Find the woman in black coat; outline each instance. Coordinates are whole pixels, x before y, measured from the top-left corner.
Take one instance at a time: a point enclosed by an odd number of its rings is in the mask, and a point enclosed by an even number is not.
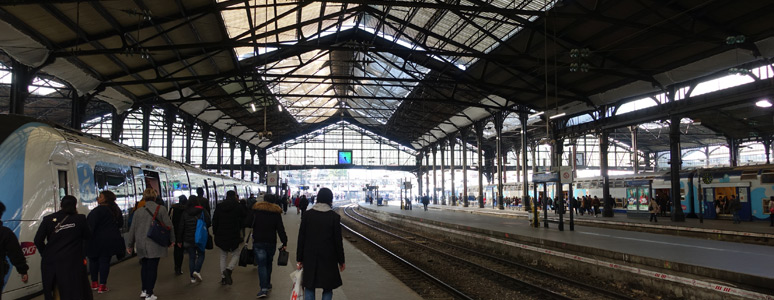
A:
[[[323,300],[332,299],[332,290],[342,285],[342,281],[339,272],[345,270],[345,260],[339,215],[331,209],[333,195],[330,189],[322,188],[317,195],[317,203],[303,216],[299,231],[297,253],[298,269],[304,268],[302,282],[305,295],[314,295],[314,288],[323,288]]]
[[[181,229],[177,224],[179,224],[181,220],[187,206],[188,199],[185,195],[181,195],[177,198],[179,199],[178,203],[171,206],[170,213],[170,217],[173,223],[176,235],[179,235],[177,231]],[[175,245],[173,250],[174,258],[174,269],[175,275],[179,275],[183,274],[182,269],[182,264],[184,256],[184,249]],[[191,198],[197,197],[192,195]]]
[[[78,200],[74,197],[69,195],[62,198],[61,203],[61,210],[44,217],[41,222],[35,237],[34,242],[42,258],[41,265],[43,292],[46,300],[54,300],[53,292],[55,287],[59,290],[60,300],[73,300],[92,299],[92,295],[88,288],[88,282],[84,260],[84,243],[90,236],[86,216],[77,213],[76,206]]]
[[[217,205],[213,215],[212,226],[213,226],[214,242],[217,247],[220,248],[220,257],[221,285],[229,285],[233,284],[231,273],[236,266],[239,259],[239,246],[243,243],[242,232],[242,226],[247,213],[243,205],[238,202],[238,196],[235,191],[231,190],[227,192],[225,200]],[[232,259],[227,259],[230,254]]]
[[[123,223],[123,218],[120,210],[116,203],[116,195],[110,191],[102,191],[99,195],[97,201],[99,205],[91,211],[87,217],[87,221],[91,234],[91,238],[87,243],[87,256],[89,259],[89,265],[91,277],[91,286],[92,290],[98,290],[98,293],[103,293],[108,291],[106,284],[110,267],[110,261],[113,255],[119,253],[123,254],[125,249],[120,230]]]
[[[181,219],[179,224],[175,224],[175,227],[180,227],[180,230],[176,231],[178,235],[176,236],[177,246],[185,248],[189,256],[189,268],[191,283],[195,283],[202,280],[201,270],[204,262],[205,256],[204,250],[199,248],[195,243],[195,238],[198,220],[202,217],[208,229],[211,225],[211,220],[209,212],[202,206],[203,198],[199,197],[192,197],[188,202],[186,210]]]

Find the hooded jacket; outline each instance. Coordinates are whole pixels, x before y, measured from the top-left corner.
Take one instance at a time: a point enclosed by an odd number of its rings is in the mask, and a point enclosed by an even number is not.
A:
[[[204,214],[204,220],[208,229],[211,225],[211,221],[209,213],[200,206],[187,207],[178,225],[181,229],[176,231],[176,242],[182,242],[184,248],[195,246],[195,238],[197,223],[198,219]]]
[[[212,222],[215,245],[220,248],[226,251],[232,251],[237,249],[242,242],[241,228],[247,213],[243,205],[236,201],[232,200],[227,200],[218,204],[214,212]]]
[[[255,203],[252,208],[252,213],[251,217],[248,221],[248,226],[253,229],[252,236],[255,243],[265,243],[276,244],[277,235],[279,235],[282,245],[287,245],[287,237],[282,219],[282,209],[277,205],[264,201]]]

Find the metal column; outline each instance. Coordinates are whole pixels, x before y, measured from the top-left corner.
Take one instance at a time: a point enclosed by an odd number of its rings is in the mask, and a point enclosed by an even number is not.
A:
[[[522,203],[524,203],[525,211],[530,211],[532,206],[528,195],[529,190],[528,171],[528,163],[527,159],[528,151],[527,126],[528,115],[525,111],[519,114],[519,118],[521,126],[521,134],[522,170],[523,174],[522,199]]]
[[[203,169],[206,164],[207,166],[207,148],[210,131],[209,133],[209,125],[202,124],[200,127],[201,127],[202,135],[202,160],[201,165]]]
[[[450,163],[451,195],[450,203],[453,207],[457,205],[457,198],[455,190],[455,174],[454,176],[455,171],[454,148],[456,136],[453,132],[449,138],[450,159]]]
[[[149,144],[150,116],[152,109],[151,107],[144,106],[141,108],[143,117],[142,122],[142,131],[141,146],[143,151],[149,151]]]
[[[603,206],[604,208],[603,217],[613,217],[614,215],[613,209],[614,205],[613,200],[609,196],[610,191],[609,187],[608,162],[608,146],[609,148],[608,132],[604,130],[600,130],[599,136],[600,150],[600,171],[603,178]]]
[[[478,173],[478,196],[479,208],[484,208],[483,195],[483,189],[484,191],[483,182],[483,155],[482,151],[483,143],[483,130],[484,124],[480,121],[475,123],[474,122],[474,126],[476,137],[477,145],[477,149],[478,167],[477,165]]]
[[[433,204],[436,205],[438,204],[437,189],[437,180],[436,165],[436,161],[437,145],[434,144],[432,147],[433,165]]]
[[[172,161],[172,150],[173,142],[172,144],[173,134],[173,126],[176,120],[176,116],[175,112],[169,109],[165,109],[166,141],[166,158]]]
[[[186,122],[184,127],[185,129],[186,134],[185,139],[185,163],[191,164],[191,155],[193,127],[193,123],[192,118],[186,117],[184,119],[185,123]]]
[[[467,177],[467,144],[466,140],[470,129],[466,128],[461,130],[460,129],[461,136],[462,158],[462,165],[463,187],[463,191],[462,195],[463,199],[462,199],[464,208],[469,206],[468,194]]]
[[[34,77],[36,70],[18,62],[12,59],[11,62],[11,87],[9,99],[9,113],[23,115],[24,113],[24,107],[25,101],[29,93],[28,87],[31,83]]]
[[[114,107],[112,115],[111,138],[112,141],[119,142],[121,135],[123,131],[123,125],[128,113],[125,112],[118,114]]]
[[[219,175],[222,175],[222,152],[223,134],[220,132],[216,132],[216,139],[217,155],[216,160],[217,164],[216,168]]]
[[[445,186],[445,174],[444,170],[445,162],[445,157],[444,153],[445,153],[446,142],[445,140],[441,142],[440,147],[440,153],[441,159],[440,163],[441,183],[441,204],[443,205],[447,205],[446,193]]]
[[[632,156],[632,163],[634,174],[638,174],[639,172],[639,163],[638,146],[637,141],[638,131],[639,125],[635,125],[630,127],[631,134]]]
[[[673,205],[671,217],[672,221],[681,222],[685,222],[685,215],[682,209],[681,200],[679,171],[680,171],[682,162],[681,158],[680,141],[680,122],[681,118],[675,115],[671,116],[670,131],[669,138],[670,136],[670,170],[671,192],[671,197]]]
[[[497,183],[498,189],[497,187],[498,192],[497,197],[493,197],[497,200],[497,206],[499,210],[504,210],[503,199],[503,176],[504,170],[503,166],[502,135],[502,129],[505,116],[505,112],[499,112],[495,114],[496,146],[496,158],[497,170],[496,168],[498,182]]]

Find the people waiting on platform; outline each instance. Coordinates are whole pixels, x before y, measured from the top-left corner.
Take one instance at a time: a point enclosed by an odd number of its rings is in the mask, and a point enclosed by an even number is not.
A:
[[[730,201],[729,208],[731,212],[733,215],[733,223],[736,224],[740,224],[741,220],[739,214],[740,209],[741,211],[741,204],[738,198],[734,195],[732,195]]]
[[[648,209],[648,210],[650,214],[650,218],[649,222],[657,222],[657,214],[659,211],[659,206],[657,202],[655,201],[650,201],[650,203]]]

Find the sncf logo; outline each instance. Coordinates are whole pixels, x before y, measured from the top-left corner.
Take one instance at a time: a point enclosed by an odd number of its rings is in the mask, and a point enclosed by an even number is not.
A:
[[[24,256],[28,256],[33,255],[35,254],[37,250],[36,247],[33,242],[22,242],[20,245],[22,249]]]

